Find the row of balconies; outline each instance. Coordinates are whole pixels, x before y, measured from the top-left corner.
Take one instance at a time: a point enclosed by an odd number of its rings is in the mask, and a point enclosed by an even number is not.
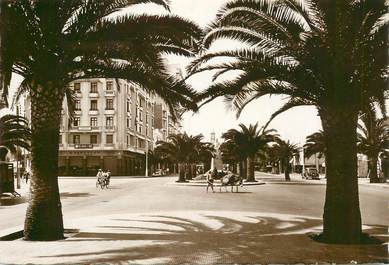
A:
[[[115,91],[111,90],[105,90],[104,92],[104,96],[109,97],[111,97],[116,95]],[[100,93],[98,92],[89,92],[88,95],[89,98],[98,98],[100,97]],[[77,93],[76,91],[75,96],[77,96],[75,97],[82,98],[82,93]]]

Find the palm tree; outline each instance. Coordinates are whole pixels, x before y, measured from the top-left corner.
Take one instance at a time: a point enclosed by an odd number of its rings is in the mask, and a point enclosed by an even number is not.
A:
[[[31,133],[28,124],[27,120],[23,117],[10,114],[0,117],[0,161],[5,161],[6,156],[8,152],[16,154],[18,146],[29,150],[30,146],[30,141]]]
[[[296,106],[311,105],[316,107],[321,118],[326,148],[325,154],[327,166],[327,188],[323,219],[323,233],[320,238],[325,242],[338,243],[357,243],[361,241],[362,231],[357,178],[357,137],[356,132],[358,113],[367,102],[375,101],[384,106],[386,88],[386,61],[387,25],[389,21],[385,0],[370,1],[366,0],[357,1],[289,0],[270,0],[254,1],[236,0],[228,3],[223,7],[203,40],[203,45],[207,50],[216,40],[228,38],[243,42],[243,48],[212,51],[206,51],[189,66],[191,74],[211,70],[215,72],[214,83],[199,98],[209,101],[219,96],[225,96],[240,111],[253,100],[265,95],[286,95],[290,100],[279,110],[271,118]],[[236,78],[231,80],[221,79],[232,72]],[[220,63],[220,58],[224,58],[224,63]]]
[[[102,77],[124,79],[143,86],[149,91],[160,95],[167,103],[171,109],[179,105],[189,108],[195,108],[192,99],[193,91],[180,81],[170,75],[164,64],[164,54],[190,55],[194,52],[194,45],[201,32],[195,24],[174,15],[114,15],[121,9],[144,3],[153,3],[169,9],[166,0],[134,0],[130,1],[114,0],[67,0],[60,1],[30,0],[16,1],[10,0],[2,9],[9,19],[2,20],[2,50],[3,48],[1,74],[8,77],[11,72],[21,75],[24,79],[19,90],[19,94],[27,91],[31,98],[32,126],[32,137],[31,150],[33,177],[31,181],[31,198],[26,215],[24,234],[25,240],[55,240],[63,238],[63,225],[61,205],[58,187],[58,141],[62,102],[66,98],[71,108],[73,96],[68,84],[76,79]]]
[[[239,124],[240,130],[231,129],[222,135],[223,138],[227,140],[227,142],[231,142],[235,145],[235,149],[236,157],[240,157],[247,161],[247,181],[255,182],[254,169],[254,162],[255,156],[259,150],[264,149],[270,142],[274,141],[276,135],[274,134],[275,130],[264,130],[263,128],[258,130],[258,124],[246,126],[243,124]]]
[[[319,131],[307,136],[306,139],[306,143],[304,146],[304,156],[309,158],[313,155],[318,154],[319,158],[323,157],[323,156],[325,152],[325,146],[324,135],[322,130],[319,130]]]
[[[179,178],[176,182],[185,182],[192,178],[192,167],[194,163],[200,161],[204,158],[209,157],[214,151],[213,146],[209,143],[202,142],[203,136],[201,134],[192,136],[185,133],[180,134],[176,134],[168,136],[168,141],[158,141],[155,150],[156,153],[163,154],[167,158],[178,163],[179,173]]]
[[[8,151],[14,154],[18,154],[18,148],[21,147],[29,150],[30,146],[30,141],[31,133],[26,119],[20,116],[8,114],[0,117],[0,162],[5,161]],[[0,197],[2,193],[2,177],[0,171]]]
[[[276,158],[280,161],[279,162],[284,170],[285,178],[286,181],[290,181],[290,162],[291,158],[299,152],[299,149],[297,145],[292,143],[288,140],[289,141],[280,140],[282,139],[277,139],[276,144],[270,147],[268,151],[269,152],[271,157]]]
[[[358,140],[358,151],[364,154],[368,157],[369,174],[370,182],[373,183],[379,182],[377,171],[377,167],[378,157],[380,152],[384,152],[388,146],[389,140],[389,126],[386,122],[386,118],[378,118],[375,109],[369,109],[360,116],[361,123],[358,124],[358,130],[357,134]]]

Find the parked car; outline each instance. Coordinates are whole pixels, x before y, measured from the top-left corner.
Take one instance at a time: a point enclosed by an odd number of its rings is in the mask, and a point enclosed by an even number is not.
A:
[[[164,173],[162,169],[157,169],[152,175],[153,177],[162,176],[164,175]]]
[[[302,177],[304,179],[320,179],[319,173],[318,172],[316,168],[306,168],[304,173]]]

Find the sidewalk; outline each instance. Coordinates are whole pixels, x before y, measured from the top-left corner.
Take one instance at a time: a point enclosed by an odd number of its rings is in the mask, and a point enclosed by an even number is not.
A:
[[[100,264],[104,263],[125,264],[256,264],[280,263],[284,264],[307,263],[349,263],[353,261],[360,263],[381,262],[389,262],[386,245],[345,246],[324,244],[313,241],[309,236],[310,233],[317,233],[321,231],[321,219],[303,216],[252,212],[214,211],[194,211],[176,212],[172,211],[141,214],[131,214],[103,215],[93,219],[89,218],[82,218],[70,220],[65,220],[65,227],[72,230],[66,240],[51,242],[26,242],[22,240],[6,241],[0,241],[0,264]],[[364,226],[365,231],[387,241],[385,227]]]
[[[287,182],[286,183],[285,178],[284,174],[275,174],[260,172],[256,172],[256,179],[270,184],[285,184],[285,183],[291,184],[295,183],[296,184],[307,184],[326,185],[326,180],[325,176],[321,174],[319,180],[306,179],[302,179],[301,174],[295,173],[290,174],[291,181]],[[389,188],[389,182],[383,183],[370,183],[368,178],[358,178],[358,184],[360,185],[372,187],[385,188]]]

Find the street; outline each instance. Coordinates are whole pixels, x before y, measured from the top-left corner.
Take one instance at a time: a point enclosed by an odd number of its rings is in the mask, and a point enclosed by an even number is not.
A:
[[[126,229],[135,234],[134,227],[145,233],[151,223],[146,217],[156,222],[150,230],[162,235],[151,237],[153,242],[163,240],[165,233],[170,235],[169,229],[163,226],[177,226],[181,229],[192,231],[192,235],[187,234],[183,244],[197,244],[208,242],[214,238],[221,240],[218,244],[220,252],[215,249],[197,248],[206,259],[193,261],[193,257],[183,245],[176,248],[161,249],[161,245],[177,240],[170,236],[168,241],[149,247],[150,251],[138,256],[127,255],[131,250],[119,250],[113,242],[110,247],[115,246],[114,250],[103,256],[94,254],[99,248],[97,241],[90,244],[95,244],[93,254],[71,255],[73,249],[66,255],[47,258],[34,256],[34,247],[30,242],[31,252],[25,257],[16,257],[11,255],[12,246],[20,248],[23,241],[0,242],[0,263],[22,263],[35,262],[45,264],[68,262],[91,262],[133,260],[137,263],[162,263],[166,262],[179,263],[192,261],[196,263],[232,262],[349,262],[354,259],[359,262],[382,261],[387,260],[387,246],[370,246],[358,247],[358,252],[349,247],[324,246],[327,252],[323,254],[320,249],[322,245],[311,240],[305,233],[320,230],[325,194],[325,186],[322,181],[294,181],[287,183],[280,178],[257,174],[256,178],[262,180],[267,184],[255,186],[244,186],[238,194],[223,190],[220,194],[218,186],[213,192],[205,193],[205,187],[183,186],[174,185],[175,177],[147,178],[112,178],[109,190],[96,189],[94,178],[59,178],[65,228],[81,229],[81,233],[74,237],[83,237],[84,242],[96,237],[96,231],[104,227],[118,227],[117,219],[139,220],[133,227],[123,226],[117,233],[124,233]],[[378,187],[360,184],[360,200],[363,223],[383,240],[388,241],[387,227],[389,218],[389,189],[385,187]],[[27,204],[24,199],[3,200],[0,209],[0,232],[22,229]],[[150,237],[111,237],[114,233],[105,231],[101,236],[105,241],[120,242],[129,247],[135,238],[138,242]],[[205,220],[202,227],[179,226],[180,222],[184,223],[188,220],[199,224],[207,216],[213,216],[214,221]],[[261,243],[258,235],[275,235],[269,245]],[[175,218],[176,222],[165,222],[153,220],[156,217]],[[284,253],[282,249],[287,242],[296,250]],[[220,227],[227,228],[229,237],[221,236]],[[212,222],[223,222],[222,226],[212,228]],[[310,250],[300,248],[307,244],[314,245]],[[236,249],[227,240],[236,240]],[[246,242],[237,242],[246,236]],[[276,242],[281,245],[272,250]],[[349,255],[339,254],[340,249]],[[252,225],[263,222],[264,226]],[[43,243],[34,243],[44,248]],[[298,235],[297,239],[290,235]],[[214,230],[220,231],[213,235]],[[84,251],[90,252],[89,248]],[[66,252],[66,248],[61,249]]]

